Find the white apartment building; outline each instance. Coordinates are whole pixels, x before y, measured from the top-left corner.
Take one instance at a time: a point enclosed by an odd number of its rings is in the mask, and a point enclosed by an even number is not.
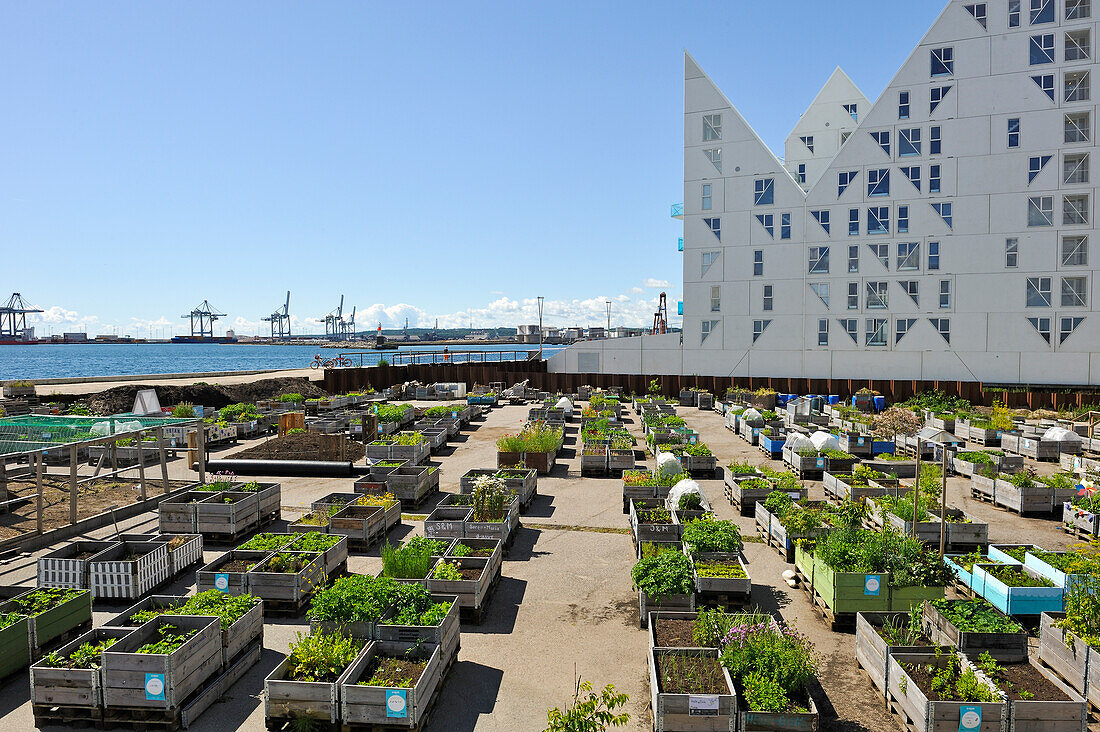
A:
[[[1095,186],[1090,167],[1097,133],[1097,111],[1091,88],[1098,9],[1091,0],[998,0],[982,3],[952,0],[873,105],[838,68],[787,138],[784,162],[776,157],[690,55],[685,55],[683,333],[580,344],[552,357],[550,371],[774,377],[948,380],[1043,384],[1100,385],[1100,319],[1094,301]]]

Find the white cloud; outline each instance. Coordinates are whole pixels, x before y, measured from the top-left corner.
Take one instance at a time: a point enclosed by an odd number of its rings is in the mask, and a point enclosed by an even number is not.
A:
[[[648,288],[663,288],[671,286],[669,280],[660,280],[652,278],[647,278],[644,283],[644,286]]]
[[[70,324],[93,324],[99,322],[99,317],[92,315],[84,315],[72,310],[66,309],[60,306],[53,306],[45,309],[42,313],[29,314],[27,318],[29,324],[65,325]]]
[[[631,288],[631,292],[634,294],[640,294],[644,292],[644,289],[636,286]]]

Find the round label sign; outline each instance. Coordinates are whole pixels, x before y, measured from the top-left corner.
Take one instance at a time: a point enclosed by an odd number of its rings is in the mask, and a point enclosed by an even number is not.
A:
[[[217,575],[215,581],[215,588],[221,591],[224,591],[228,589],[228,577],[224,575]]]
[[[977,729],[981,723],[981,717],[979,713],[973,710],[968,710],[961,716],[961,726],[963,730]]]
[[[406,701],[404,697],[398,694],[393,694],[388,697],[387,701],[387,705],[390,710],[394,712],[400,712],[406,708]]]
[[[147,679],[145,687],[147,694],[152,697],[158,697],[162,695],[164,691],[164,680],[158,676],[153,676]]]
[[[880,582],[877,576],[868,576],[865,583],[866,590],[873,593],[878,591],[880,587]]]

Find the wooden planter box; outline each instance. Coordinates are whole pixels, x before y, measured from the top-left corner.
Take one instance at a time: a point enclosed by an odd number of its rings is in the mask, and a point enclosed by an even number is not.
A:
[[[222,668],[220,621],[213,617],[161,615],[138,628],[102,653],[103,698],[106,707],[165,709],[179,708],[190,694]],[[142,645],[159,639],[159,627],[170,624],[181,631],[197,630],[195,634],[172,654],[140,654],[136,652]]]
[[[383,725],[391,729],[397,727],[419,729],[428,712],[434,696],[442,685],[444,668],[439,647],[418,647],[412,644],[378,640],[368,644],[338,681],[341,718],[345,725]],[[379,655],[401,657],[411,652],[427,659],[427,665],[412,688],[393,690],[403,692],[398,703],[390,699],[395,695],[391,689],[375,686],[362,686],[357,684],[374,658]]]
[[[160,542],[123,542],[100,554],[89,563],[91,591],[95,598],[137,599],[168,579],[171,574],[171,566],[166,543]],[[135,555],[134,559],[125,558],[131,553]]]
[[[385,482],[387,476],[400,467],[407,466],[407,461],[401,460],[398,461],[383,459],[371,465],[369,471],[369,480]],[[382,465],[383,462],[389,465]],[[363,480],[361,479],[357,483]]]
[[[1055,623],[1065,619],[1065,614],[1061,612],[1044,612],[1041,616],[1039,627],[1039,638],[1038,659],[1055,671],[1092,704],[1100,706],[1100,653],[1075,635],[1055,626]]]
[[[826,495],[834,498],[839,501],[850,500],[857,501],[862,499],[895,494],[899,483],[898,479],[885,478],[877,480],[869,480],[867,484],[852,484],[848,482],[852,479],[852,473],[836,473],[827,470],[823,476],[823,487]]]
[[[497,475],[500,469],[479,469],[475,468],[469,470],[460,477],[460,492],[464,494],[468,494],[472,492],[477,479],[483,477],[492,477]]]
[[[1088,535],[1094,537],[1100,534],[1100,515],[1091,513],[1083,509],[1075,507],[1068,501],[1063,503],[1063,523],[1068,526],[1071,526]]]
[[[607,472],[608,466],[608,453],[606,447],[583,447],[581,453],[580,469],[582,473],[594,473],[603,474]]]
[[[30,666],[31,703],[35,706],[84,708],[89,720],[99,719],[103,701],[102,676],[99,668],[83,669],[58,668],[44,665],[41,660]],[[58,650],[57,655],[62,659],[67,658],[84,643],[96,644],[111,639],[120,639],[132,634],[134,628],[99,628],[88,632]]]
[[[90,572],[91,562],[103,556],[119,545],[117,541],[89,541],[85,540],[70,543],[39,558],[37,562],[37,587],[60,587],[80,589],[90,589],[91,585]],[[75,557],[89,553],[87,557],[80,559]]]
[[[641,628],[645,630],[648,626],[648,619],[651,613],[658,613],[662,615],[667,611],[678,612],[690,612],[695,610],[695,594],[673,595],[663,597],[659,601],[649,597],[645,592],[638,590],[639,608],[640,617],[639,622]]]
[[[439,646],[442,665],[447,668],[460,649],[460,605],[458,596],[450,596],[432,595],[432,603],[451,602],[451,607],[440,623],[434,626],[420,626],[398,625],[390,622],[393,616],[392,611],[386,613],[374,627],[371,636],[372,640]]]
[[[472,516],[472,511],[469,507],[455,506],[440,506],[433,510],[424,523],[425,536],[432,538],[464,538],[466,523]]]
[[[349,554],[347,537],[340,535],[333,545],[322,552],[322,567],[326,577],[334,572],[347,562]],[[307,551],[297,546],[301,541],[300,537],[286,546],[286,551],[296,552]],[[329,532],[318,532],[324,533],[338,535],[338,532],[331,532],[331,520],[330,523]]]
[[[326,721],[331,725],[339,723],[341,716],[339,701],[338,680],[331,682],[304,682],[287,679],[290,661],[289,656],[281,661],[264,680],[265,716],[269,724],[274,720],[289,720],[302,717],[310,717],[322,723]]]
[[[998,505],[1022,514],[1031,513],[1048,514],[1055,511],[1064,502],[1071,499],[1076,495],[1076,491],[1072,489],[1055,490],[1038,481],[1028,488],[1019,488],[1009,481],[999,478],[994,479],[976,473],[971,476],[973,493],[985,496]]]
[[[1007,615],[1039,615],[1044,612],[1060,612],[1063,607],[1064,588],[1056,587],[1010,587],[988,573],[986,567],[995,566],[988,564],[974,564],[972,573],[977,592],[1003,613]],[[1022,571],[1038,576],[1035,572],[1025,567]]]
[[[431,446],[426,442],[414,445],[405,445],[395,444],[391,446],[390,459],[401,460],[407,460],[409,465],[417,465],[427,460],[430,455]]]
[[[465,523],[463,538],[496,540],[507,546],[510,542],[512,534],[519,526],[519,498],[514,498],[505,506],[505,515],[502,521],[490,522],[480,522],[472,520],[472,516]]]
[[[162,541],[166,543],[170,567],[170,573],[173,577],[185,569],[197,564],[201,564],[203,559],[203,539],[201,534],[157,534],[148,536],[148,540],[155,541]],[[174,548],[169,545],[171,541],[181,537],[185,540],[181,543]],[[126,540],[126,535],[123,535],[122,539]]]
[[[198,502],[207,502],[216,494],[203,491],[188,491],[176,496],[167,498],[159,503],[158,508],[159,530],[164,533],[198,533],[197,510]]]
[[[196,572],[196,591],[201,592],[215,589],[233,595],[248,594],[250,591],[248,571],[225,572],[221,567],[231,561],[240,560],[252,563],[258,562],[269,556],[271,552],[251,550],[232,550],[224,553]]]
[[[1001,449],[1012,452],[1037,460],[1051,460],[1058,461],[1064,443],[1058,441],[1044,440],[1036,436],[1003,434],[1001,440]]]
[[[457,561],[460,569],[481,569],[480,575],[475,579],[451,580],[434,579],[429,573],[426,583],[429,592],[436,595],[457,596],[460,607],[469,609],[480,615],[491,587],[499,578],[500,566],[497,566],[495,573],[489,571],[489,559],[472,557],[447,560],[453,562]]]
[[[813,563],[812,586],[823,603],[836,615],[862,611],[891,610],[889,578],[886,574],[866,575],[861,573],[837,572],[815,556]]]
[[[957,419],[954,432],[959,438],[985,446],[999,445],[1002,436],[999,430],[988,428],[976,427],[969,419]]]
[[[636,543],[640,546],[643,542],[679,542],[683,527],[675,522],[675,518],[670,516],[670,524],[657,524],[641,522],[640,513],[650,509],[663,508],[665,503],[659,499],[631,499],[630,504],[630,519],[632,534]]]
[[[783,458],[794,470],[800,479],[817,479],[822,478],[825,470],[830,468],[829,459],[822,455],[811,457],[805,457],[785,446],[783,452]],[[836,472],[842,472],[845,470],[837,466]]]
[[[845,431],[840,434],[838,440],[841,450],[858,457],[870,457],[872,454],[872,436],[857,432]]]
[[[709,410],[714,408],[714,395],[708,392],[697,392],[696,397],[697,407],[701,410]]]
[[[716,695],[698,695],[666,692],[662,690],[659,666],[661,660],[670,657],[707,657],[716,659],[720,656],[718,649],[700,648],[653,648],[648,654],[651,701],[654,718],[654,730],[695,730],[711,732],[725,732],[736,728],[738,708],[736,692],[727,669],[721,668],[726,683],[727,693]]]
[[[28,665],[32,658],[32,644],[29,618],[22,614],[16,622],[0,630],[0,678],[4,678]]]
[[[982,730],[1008,729],[1008,701],[989,703],[967,703],[948,701],[932,701],[927,698],[918,685],[909,675],[902,664],[935,665],[941,667],[947,663],[947,659],[928,652],[896,653],[889,658],[889,696],[898,706],[903,714],[911,721],[910,728],[922,732],[955,732],[961,729],[960,717],[964,706],[980,706]],[[995,695],[1003,700],[1003,694],[990,683],[986,682]],[[966,667],[971,665],[964,657],[960,662]],[[984,678],[979,671],[979,678]]]
[[[760,434],[758,440],[760,449],[771,459],[782,459],[782,452],[786,442],[786,436],[781,436]]]
[[[1037,574],[1050,580],[1057,586],[1069,590],[1077,583],[1086,581],[1088,575],[1080,574],[1068,574],[1046,562],[1030,552],[1026,552],[1024,566],[1034,570]],[[1051,552],[1049,553],[1064,555],[1072,553],[1067,551]]]
[[[536,470],[539,474],[547,474],[552,470],[556,463],[556,451],[540,453],[532,453],[528,452],[522,453],[522,457],[523,462],[527,468]],[[498,461],[498,467],[502,467]]]
[[[407,465],[396,469],[386,477],[386,485],[390,492],[404,504],[416,505],[432,491],[432,474],[428,467],[419,467]]]
[[[259,519],[257,494],[235,491],[222,491],[214,494],[210,500],[196,504],[197,533],[230,536],[237,536],[255,525]],[[229,503],[224,502],[227,498],[233,501]]]
[[[713,455],[704,455],[696,456],[683,454],[679,456],[684,471],[693,474],[702,474],[706,477],[713,477],[717,465],[717,458]]]
[[[915,476],[915,460],[903,460],[899,461],[870,459],[868,460],[863,460],[861,464],[865,466],[883,473],[896,475],[900,478],[911,478]]]
[[[790,563],[794,561],[795,542],[800,539],[823,534],[823,529],[819,528],[805,534],[791,534],[777,517],[769,512],[762,501],[756,504],[755,511],[755,519],[758,529],[765,532],[769,542],[778,549],[786,562]]]
[[[503,551],[503,545],[499,540],[493,539],[473,538],[467,537],[453,542],[445,552],[444,557],[449,560],[460,558],[454,553],[460,543],[476,550],[491,550],[487,555],[483,554],[475,555],[488,560],[486,571],[492,576],[496,576],[501,571]]]
[[[608,450],[609,464],[609,470],[616,472],[635,469],[636,465],[635,457],[633,449],[619,448],[612,448]]]
[[[60,604],[39,614],[28,616],[28,623],[32,656],[37,657],[54,640],[74,629],[86,625],[90,628],[92,617],[92,596],[89,590],[84,590],[79,594]],[[13,602],[34,592],[33,589],[18,594],[7,601],[0,603],[0,614],[15,612],[21,614],[25,613]]]
[[[495,471],[497,476],[504,480],[506,488],[515,491],[518,495],[521,506],[526,506],[537,492],[537,472],[532,469],[511,468]],[[509,473],[517,477],[505,477],[502,472]]]
[[[352,504],[341,510],[330,519],[328,530],[329,534],[338,534],[346,537],[348,542],[362,546],[367,546],[386,534],[386,528],[384,517],[384,509],[380,506],[364,506]]]
[[[987,652],[995,659],[1002,662],[1011,663],[1026,661],[1028,657],[1028,633],[1022,630],[1018,633],[989,633],[961,631],[935,607],[927,600],[922,606],[922,630],[934,643],[951,646],[975,659],[983,652]]]
[[[763,427],[763,423],[757,424],[750,424],[742,419],[740,422],[738,434],[751,445],[757,445],[759,438],[760,431]]]
[[[264,570],[271,558],[266,559],[256,567],[246,573],[249,593],[271,603],[279,603],[300,604],[309,597],[324,583],[326,579],[323,554],[310,552],[296,552],[314,557],[297,573],[271,572]]]
[[[699,576],[695,571],[695,564],[697,560],[702,561],[708,559],[705,555],[691,558],[692,569],[695,580],[696,592],[739,596],[747,599],[751,594],[751,579],[742,559],[738,556],[735,561],[740,565],[746,576],[742,578],[710,577]]]
[[[988,544],[988,524],[972,520],[968,522],[947,522],[945,537],[946,543],[951,547]],[[913,522],[881,509],[873,500],[869,500],[871,523],[877,527],[882,527],[884,523],[906,534],[913,534]],[[940,522],[937,511],[932,511],[932,520],[916,522],[916,537],[924,542],[938,545],[940,534]],[[948,507],[946,512],[949,517],[960,518],[972,518],[961,510]]]
[[[281,483],[259,483],[259,490],[254,492],[257,499],[257,510],[259,518],[262,519],[272,516],[278,518],[281,514]]]
[[[858,613],[856,617],[856,638],[855,655],[857,662],[867,674],[874,685],[886,696],[889,688],[889,658],[896,653],[921,653],[930,650],[927,646],[890,646],[876,630],[887,621],[907,623],[909,615],[908,611],[868,611]]]

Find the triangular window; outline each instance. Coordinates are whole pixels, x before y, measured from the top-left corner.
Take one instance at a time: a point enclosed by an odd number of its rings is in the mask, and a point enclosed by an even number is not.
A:
[[[801,136],[800,138],[807,148],[812,155],[814,152],[814,136]]]
[[[987,29],[987,9],[985,3],[981,3],[977,4],[970,4],[963,6],[974,18],[981,26],[983,29]]]
[[[708,160],[712,163],[716,170],[720,173],[722,172],[722,152],[721,148],[716,148],[712,149],[707,149],[703,151]]]
[[[1051,322],[1049,317],[1033,317],[1028,319],[1028,321],[1042,338],[1049,344],[1051,336]]]
[[[1060,322],[1059,339],[1059,344],[1063,343],[1078,327],[1083,321],[1084,317],[1063,317]]]
[[[755,216],[770,237],[774,238],[774,218],[772,214],[760,214]]]
[[[828,310],[830,303],[830,288],[829,283],[810,283],[810,288],[821,300]]]

